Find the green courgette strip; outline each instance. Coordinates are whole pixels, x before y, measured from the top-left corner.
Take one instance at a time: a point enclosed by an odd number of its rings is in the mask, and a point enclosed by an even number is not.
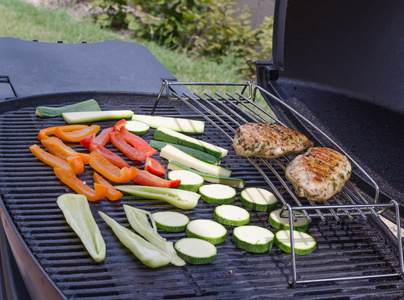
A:
[[[161,250],[138,235],[130,230],[124,227],[118,223],[113,219],[100,211],[98,212],[103,219],[111,228],[120,241],[143,263],[151,268],[155,268],[166,265],[171,262],[171,255]]]
[[[177,266],[181,266],[185,265],[185,261],[180,258],[175,250],[172,242],[169,242],[164,238],[157,232],[157,227],[154,221],[150,212],[132,207],[127,205],[123,205],[128,220],[132,228],[143,237],[152,244],[161,250],[171,255],[171,263]],[[152,224],[151,226],[150,221]]]
[[[104,240],[91,212],[87,199],[84,195],[76,194],[63,194],[57,198],[57,204],[62,211],[67,222],[79,237],[87,250],[91,256],[95,261],[100,262],[104,260],[106,255],[106,248]]]

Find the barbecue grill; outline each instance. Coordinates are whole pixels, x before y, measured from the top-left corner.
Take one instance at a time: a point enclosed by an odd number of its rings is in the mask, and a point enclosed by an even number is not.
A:
[[[287,298],[302,297],[310,299],[339,298],[399,298],[403,296],[403,255],[400,231],[403,200],[403,187],[400,175],[400,129],[403,124],[402,88],[397,84],[402,76],[402,62],[395,59],[403,55],[404,24],[400,17],[404,11],[404,5],[395,1],[380,3],[339,1],[332,4],[315,1],[278,1],[276,5],[274,31],[274,54],[272,60],[257,62],[257,87],[247,83],[181,83],[156,60],[147,49],[137,44],[111,41],[95,44],[74,44],[30,42],[7,38],[0,38],[0,96],[0,129],[1,249],[3,283],[2,296],[9,299],[59,299],[82,298],[86,299],[181,298]],[[168,204],[153,200],[139,199],[126,195],[118,202],[102,200],[89,205],[107,244],[107,257],[101,264],[93,261],[76,235],[70,229],[56,203],[58,195],[72,191],[55,178],[51,168],[38,161],[27,148],[38,141],[37,134],[40,129],[65,124],[61,118],[41,119],[34,114],[38,105],[65,105],[92,98],[96,99],[103,110],[131,109],[140,114],[151,114],[204,120],[207,128],[200,138],[230,150],[222,165],[232,170],[232,176],[245,179],[247,187],[263,187],[274,193],[289,216],[290,224],[299,209],[310,221],[308,232],[317,240],[317,248],[312,254],[304,256],[284,253],[276,247],[264,254],[252,254],[236,248],[231,241],[232,227],[227,227],[228,235],[225,243],[218,245],[218,258],[208,265],[176,267],[172,266],[154,269],[144,266],[120,243],[99,216],[97,211],[103,211],[124,225],[128,225],[122,206],[128,204],[153,212],[175,209]],[[290,183],[284,179],[285,167],[294,155],[269,160],[237,156],[230,146],[237,125],[254,121],[277,122],[305,133],[315,144],[330,147],[345,153],[353,163],[354,174],[341,193],[324,203],[313,203],[296,196]],[[195,209],[183,212],[192,219],[203,218],[211,219],[215,205],[200,201]],[[268,213],[251,211],[251,224],[268,227]],[[232,92],[220,93],[192,93],[196,84],[199,88],[227,86]],[[264,110],[254,102],[259,92],[274,111]],[[162,233],[168,240],[177,241],[185,233]],[[381,216],[393,222],[398,239],[383,220]],[[116,121],[97,122],[104,128],[112,126]],[[91,183],[90,171],[79,177]],[[386,30],[397,28],[393,35],[385,36]],[[152,130],[143,137],[149,141],[153,136]],[[390,48],[375,42],[387,40]],[[241,205],[238,197],[234,205]]]

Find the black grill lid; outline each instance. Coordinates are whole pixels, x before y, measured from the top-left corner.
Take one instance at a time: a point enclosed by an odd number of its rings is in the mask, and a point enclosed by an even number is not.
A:
[[[274,26],[274,49],[272,62],[258,62],[257,67],[259,85],[283,98],[315,124],[326,132],[363,166],[378,183],[382,192],[404,204],[404,185],[402,180],[402,150],[404,146],[403,130],[404,124],[404,89],[402,84],[404,71],[404,20],[402,16],[404,12],[404,3],[399,1],[291,1],[277,1]],[[283,107],[271,104],[277,113],[303,130],[299,120],[295,119],[293,115],[284,113]]]

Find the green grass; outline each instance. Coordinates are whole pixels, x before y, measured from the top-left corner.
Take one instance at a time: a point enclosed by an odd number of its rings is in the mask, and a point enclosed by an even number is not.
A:
[[[55,11],[51,11],[45,8],[38,8],[19,0],[0,0],[0,36],[5,37],[13,37],[23,40],[37,40],[41,42],[47,42],[54,43],[61,40],[65,43],[80,43],[84,41],[91,43],[101,42],[107,40],[119,40],[140,43],[146,46],[151,52],[169,71],[175,75],[178,81],[187,82],[246,82],[248,79],[242,77],[236,73],[237,65],[233,63],[231,58],[220,65],[206,58],[193,58],[181,51],[173,51],[163,46],[158,45],[153,42],[137,40],[123,34],[104,29],[99,28],[87,20],[80,20],[76,17],[73,18],[67,11],[62,9]],[[241,90],[238,88],[219,88],[215,87],[211,88],[201,87],[203,88],[189,88],[189,90],[200,93],[207,91],[211,93],[218,91],[223,94],[227,91],[234,93]],[[265,102],[260,98],[259,103]]]

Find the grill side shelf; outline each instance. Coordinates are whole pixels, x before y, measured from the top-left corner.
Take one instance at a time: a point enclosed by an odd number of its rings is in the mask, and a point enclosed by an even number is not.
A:
[[[276,96],[259,87],[252,89],[252,85],[248,82],[244,84],[171,82],[164,81],[153,108],[152,114],[156,111],[161,96],[166,90],[166,97],[171,100],[180,100],[197,113],[216,128],[232,142],[237,127],[248,122],[275,122],[281,125],[286,126],[276,117],[254,102],[258,91],[267,95],[295,114],[313,130],[327,140],[336,148],[346,156],[366,180],[371,183],[375,193],[373,198],[359,190],[351,180],[346,183],[342,191],[326,201],[320,203],[298,198],[293,191],[291,184],[284,180],[284,174],[287,165],[296,155],[289,155],[276,159],[266,159],[255,157],[245,157],[260,173],[272,191],[282,202],[284,212],[288,211],[291,242],[292,270],[292,279],[288,283],[293,286],[298,283],[303,283],[385,277],[397,276],[401,278],[404,271],[403,252],[401,238],[401,228],[398,203],[393,200],[389,203],[379,204],[379,188],[377,184],[358,163],[353,160],[341,147],[311,122],[293,108],[288,105]],[[398,234],[397,243],[398,258],[400,266],[400,271],[396,271],[386,274],[377,274],[365,276],[330,278],[321,278],[310,280],[298,280],[293,235],[293,221],[298,217],[307,217],[311,222],[313,218],[318,218],[324,222],[330,217],[338,221],[346,217],[350,220],[360,217],[366,220],[368,214],[377,217],[388,209],[394,209]],[[226,91],[226,96],[216,92],[214,97],[208,93],[203,96],[198,93],[183,92],[180,96],[170,86],[196,86],[200,87],[223,86],[240,86],[244,88],[234,95]],[[295,210],[303,211],[303,215],[293,214]],[[275,181],[267,175],[268,171],[275,176]],[[245,95],[247,89],[249,94]]]

